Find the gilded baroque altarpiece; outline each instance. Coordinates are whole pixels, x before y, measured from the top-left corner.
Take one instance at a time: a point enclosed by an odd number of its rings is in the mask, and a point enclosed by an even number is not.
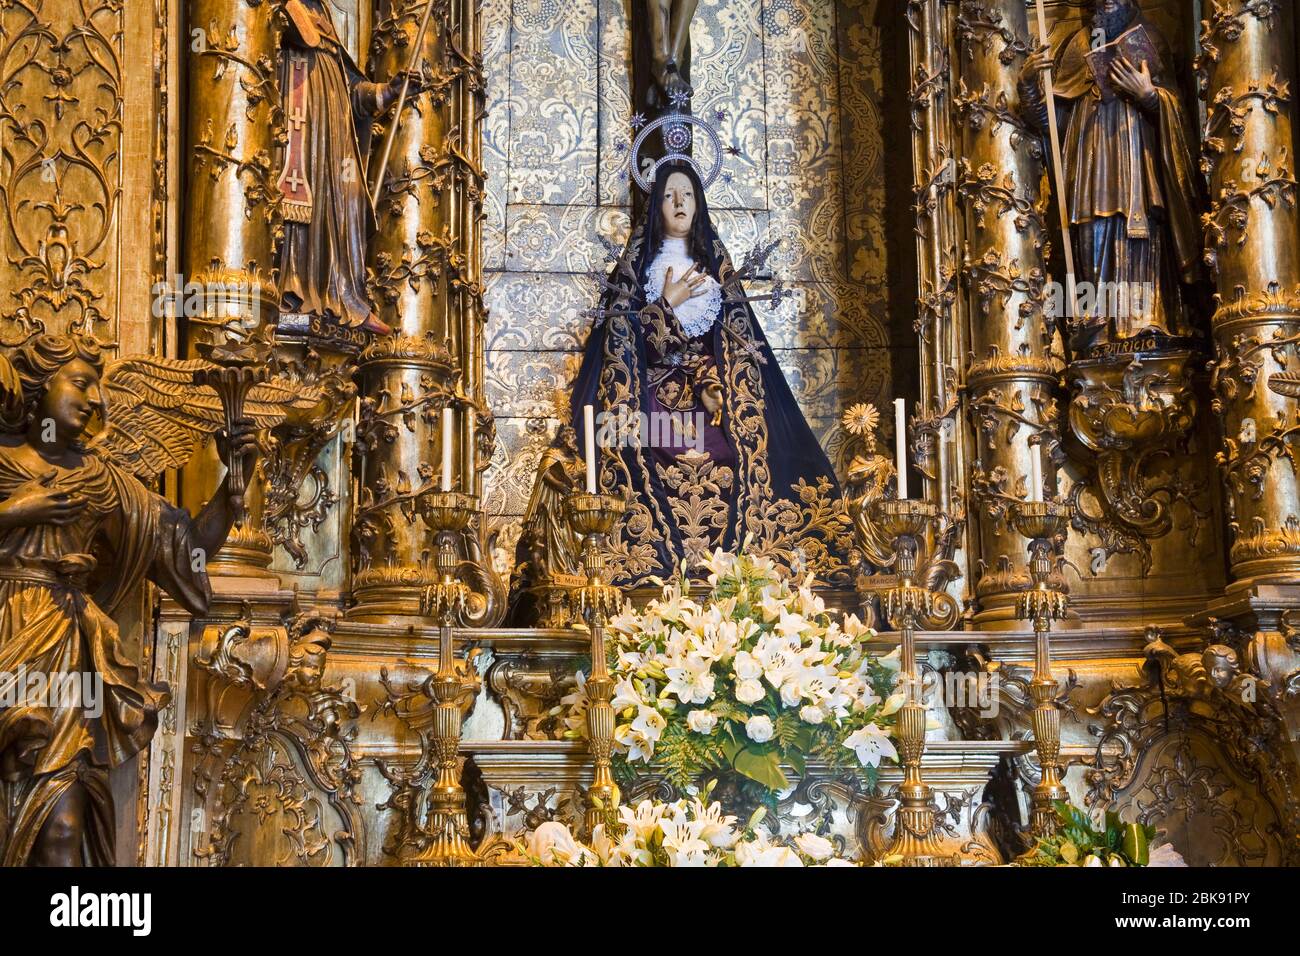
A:
[[[625,175],[633,129],[630,10],[620,1],[327,0],[343,62],[378,90],[415,64],[412,103],[396,127],[381,109],[357,124],[363,165],[387,164],[364,248],[367,284],[386,337],[284,315],[274,290],[285,228],[281,164],[301,117],[280,91],[286,31],[308,32],[278,0],[23,0],[0,10],[0,342],[14,346],[36,331],[94,334],[116,358],[143,353],[190,362],[250,336],[273,345],[267,370],[299,396],[260,433],[260,459],[225,547],[207,563],[213,598],[199,617],[147,584],[114,610],[125,656],[172,693],[145,753],[111,772],[118,861],[162,865],[382,865],[420,857],[434,765],[461,783],[473,842],[579,814],[592,770],[585,745],[564,738],[552,712],[587,655],[585,633],[570,627],[503,629],[513,552],[539,463],[555,435],[597,297],[606,240],[621,246],[631,229],[635,190]],[[854,481],[863,450],[840,422],[849,406],[908,398],[911,466],[943,518],[921,543],[925,585],[937,598],[916,639],[932,670],[997,675],[997,716],[951,707],[923,757],[927,780],[944,797],[937,827],[973,862],[1011,856],[1041,769],[1033,748],[1035,635],[1018,613],[1035,580],[1016,512],[1041,448],[1051,496],[1072,506],[1041,579],[1070,600],[1051,637],[1064,783],[1075,803],[1156,824],[1191,863],[1294,863],[1298,821],[1294,687],[1300,667],[1300,472],[1296,467],[1300,270],[1295,153],[1297,30],[1289,3],[1151,0],[1141,10],[1166,39],[1205,198],[1199,223],[1206,303],[1185,341],[1129,340],[1096,354],[1074,353],[1046,304],[1061,248],[1045,142],[1021,109],[1023,64],[1038,42],[1034,7],[1015,0],[701,0],[691,28],[692,111],[713,121],[731,154],[708,198],[720,235],[733,251],[782,240],[751,292],[793,290],[755,309],[802,411],[862,514],[872,489]],[[810,803],[838,837],[870,854],[896,820],[897,772],[869,794],[813,773],[783,804]],[[153,490],[197,514],[224,476],[216,441],[204,441],[184,467],[157,474]],[[482,504],[458,526],[430,495],[449,433],[454,487]],[[827,601],[879,610],[894,576],[870,572]],[[1050,43],[1083,23],[1087,2],[1047,0]],[[461,757],[434,752],[450,710],[460,714]],[[439,659],[444,613],[466,658],[458,669]],[[447,570],[467,587],[459,602],[439,598]],[[441,697],[434,672],[461,687]]]

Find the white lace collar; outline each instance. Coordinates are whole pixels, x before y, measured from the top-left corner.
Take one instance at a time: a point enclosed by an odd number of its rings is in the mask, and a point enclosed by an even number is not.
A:
[[[706,278],[703,293],[692,297],[675,308],[674,312],[684,332],[691,337],[698,337],[709,331],[720,314],[722,300],[720,284],[710,276]],[[648,268],[645,287],[648,303],[656,300],[662,295],[667,268],[673,268],[674,279],[678,279],[688,271],[694,263],[687,250],[686,241],[680,238],[666,237],[658,254]]]

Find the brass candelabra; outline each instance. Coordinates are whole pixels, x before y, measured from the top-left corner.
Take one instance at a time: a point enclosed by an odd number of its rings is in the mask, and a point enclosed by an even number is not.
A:
[[[901,635],[901,673],[906,699],[898,714],[897,736],[904,778],[899,788],[900,803],[896,815],[894,834],[886,856],[901,856],[903,866],[948,866],[958,864],[957,855],[946,852],[935,831],[936,814],[932,791],[922,778],[921,764],[925,746],[927,713],[915,648],[915,633],[922,616],[932,611],[933,593],[914,582],[920,543],[927,528],[938,518],[937,506],[920,500],[881,499],[874,506],[876,520],[894,545],[898,583],[886,591],[882,599],[885,616]]]
[[[616,805],[619,798],[619,790],[613,779],[611,765],[615,715],[612,705],[613,681],[609,675],[605,642],[605,626],[610,615],[617,612],[622,602],[620,590],[604,582],[604,549],[608,535],[625,510],[625,502],[610,495],[575,493],[566,500],[566,514],[572,528],[582,539],[582,562],[587,581],[576,592],[579,613],[590,631],[591,671],[586,683],[588,702],[587,719],[589,743],[594,761],[593,781],[588,791],[584,822],[587,835],[600,823],[606,810]]]
[[[456,577],[457,558],[456,538],[468,528],[477,510],[475,497],[461,493],[443,492],[421,495],[421,514],[436,536],[438,581],[424,590],[420,609],[439,623],[439,668],[427,686],[434,703],[430,741],[437,764],[437,776],[429,795],[427,823],[429,841],[419,853],[406,861],[409,866],[480,866],[485,861],[470,847],[465,795],[460,779],[458,758],[462,727],[462,709],[466,697],[476,691],[477,682],[469,673],[469,664],[457,667],[452,630],[466,608],[470,589]]]
[[[1073,508],[1068,503],[1052,501],[1028,501],[1012,505],[1011,520],[1017,531],[1029,539],[1029,569],[1032,587],[1018,596],[1017,618],[1032,621],[1035,634],[1035,665],[1029,688],[1034,707],[1031,719],[1041,771],[1040,779],[1032,794],[1031,828],[1034,834],[1046,838],[1055,834],[1058,824],[1052,802],[1068,799],[1068,793],[1062,783],[1060,713],[1056,703],[1058,685],[1051,671],[1050,633],[1052,622],[1063,618],[1068,606],[1068,595],[1053,578],[1056,563],[1057,541],[1068,527]]]

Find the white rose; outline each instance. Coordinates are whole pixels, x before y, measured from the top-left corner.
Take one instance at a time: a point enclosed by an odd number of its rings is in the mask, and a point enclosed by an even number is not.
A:
[[[737,678],[743,681],[757,680],[762,674],[762,666],[749,651],[740,651],[734,656],[732,664]]]
[[[795,707],[799,705],[802,699],[801,689],[796,681],[788,680],[780,686],[780,696],[783,704],[787,707]]]
[[[767,742],[773,737],[774,731],[771,719],[765,715],[756,715],[748,720],[745,726],[747,736],[755,742],[760,743]]]
[[[807,723],[815,725],[820,724],[824,721],[826,716],[822,708],[816,705],[805,705],[799,712],[801,720]]]
[[[752,704],[764,698],[765,692],[761,684],[756,680],[741,680],[736,684],[735,696],[741,703]]]
[[[794,841],[800,852],[817,861],[827,860],[834,852],[834,848],[830,841],[823,837],[810,833],[803,833],[795,837]]]
[[[690,730],[702,734],[711,734],[717,725],[717,716],[709,710],[698,709],[690,711],[687,717],[687,723]]]

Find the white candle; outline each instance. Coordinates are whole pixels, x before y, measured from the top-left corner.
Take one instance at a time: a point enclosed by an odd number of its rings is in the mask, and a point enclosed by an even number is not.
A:
[[[595,426],[594,421],[594,407],[588,403],[584,408],[584,429],[586,473],[586,490],[588,494],[596,494]]]
[[[906,459],[906,422],[905,399],[899,398],[894,401],[895,416],[896,448],[897,492],[899,500],[908,498]]]
[[[1043,502],[1043,472],[1042,468],[1041,445],[1032,445],[1030,449],[1031,457],[1030,502]]]
[[[469,486],[467,490],[470,494],[475,494],[477,475],[477,462],[476,429],[477,409],[472,407],[468,411],[467,423],[468,437],[468,460]]]
[[[442,426],[442,452],[441,491],[446,493],[451,491],[452,462],[453,411],[450,406],[445,406],[443,410]]]

